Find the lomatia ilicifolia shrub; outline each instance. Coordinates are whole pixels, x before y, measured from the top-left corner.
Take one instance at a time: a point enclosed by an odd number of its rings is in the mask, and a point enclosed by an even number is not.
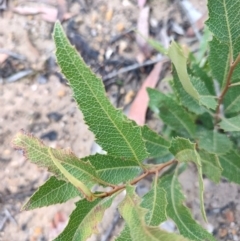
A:
[[[203,192],[204,194],[203,174],[216,183],[225,178],[240,185],[240,64],[240,0],[208,0],[209,18],[205,23],[212,35],[209,45],[209,55],[204,57],[205,62],[199,60],[191,53],[187,54],[176,42],[172,41],[169,48],[162,52],[171,59],[173,76],[172,83],[173,93],[165,94],[153,89],[147,89],[150,98],[149,107],[158,114],[164,125],[161,135],[157,134],[146,126],[138,126],[135,122],[128,119],[121,111],[114,108],[106,97],[102,81],[87,67],[82,59],[68,41],[59,23],[55,24],[53,37],[56,45],[56,58],[62,72],[70,84],[75,99],[84,116],[84,120],[94,134],[97,142],[107,154],[102,155],[96,154],[80,159],[69,151],[51,148],[46,146],[36,138],[23,132],[18,133],[13,141],[15,147],[23,151],[28,159],[39,166],[47,168],[52,175],[33,195],[22,209],[27,210],[62,203],[74,198],[79,198],[75,208],[70,216],[68,224],[65,229],[55,240],[68,241],[81,241],[86,240],[93,234],[105,211],[112,203],[118,194],[125,190],[125,197],[118,207],[119,212],[125,222],[125,226],[115,239],[117,241],[154,241],[183,241],[188,240],[203,241],[212,241],[216,239],[194,220],[189,209],[184,205],[185,197],[178,179],[179,173],[185,171],[189,162],[193,162],[196,166],[198,174],[200,207],[203,218],[207,221],[204,207]],[[149,175],[153,176],[151,189],[141,198],[136,194],[135,187],[138,182]],[[158,225],[170,218],[176,224],[179,234],[169,233],[160,229]],[[105,191],[92,191],[95,186],[108,187]],[[156,161],[149,164],[150,158]]]

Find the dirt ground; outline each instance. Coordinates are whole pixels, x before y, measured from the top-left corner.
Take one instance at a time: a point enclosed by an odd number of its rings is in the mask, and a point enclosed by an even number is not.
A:
[[[71,91],[59,72],[58,68],[55,63],[54,46],[51,35],[54,23],[58,19],[62,22],[70,41],[74,44],[85,60],[93,69],[97,73],[102,76],[108,96],[113,104],[117,107],[121,107],[127,113],[130,105],[144,80],[153,68],[153,64],[134,69],[118,75],[110,79],[108,75],[114,73],[114,69],[122,69],[148,59],[153,60],[157,54],[140,42],[132,30],[137,28],[144,31],[144,24],[148,23],[150,35],[156,39],[161,40],[159,36],[162,28],[167,28],[168,39],[177,38],[182,42],[188,44],[197,40],[196,36],[187,33],[190,25],[187,18],[183,18],[176,1],[161,1],[157,0],[149,1],[148,5],[151,10],[147,19],[148,22],[144,22],[145,15],[139,20],[141,13],[139,4],[145,1],[123,0],[73,0],[69,1],[61,0],[47,0],[25,1],[11,0],[6,5],[0,3],[0,154],[0,241],[38,241],[51,240],[61,232],[66,224],[68,216],[74,208],[74,199],[65,204],[38,209],[33,211],[20,211],[21,207],[39,186],[50,177],[47,172],[25,160],[21,153],[14,150],[11,145],[11,141],[16,133],[22,129],[42,139],[44,143],[52,147],[69,148],[79,157],[84,157],[96,151],[94,136],[83,122],[83,118],[71,96]],[[205,178],[205,205],[209,222],[204,224],[200,217],[197,187],[196,170],[192,166],[180,178],[186,194],[188,198],[186,204],[193,210],[194,216],[219,240],[240,240],[240,187],[224,180],[217,186]],[[100,235],[90,240],[108,241],[121,228],[122,222],[115,212],[116,202],[105,216],[104,220],[100,227]],[[200,17],[206,15],[206,1],[191,0],[190,2]],[[156,117],[148,113],[147,122],[151,128],[158,130],[162,127]],[[168,74],[169,65],[162,70],[163,79]],[[166,89],[164,82],[160,82],[156,87]]]

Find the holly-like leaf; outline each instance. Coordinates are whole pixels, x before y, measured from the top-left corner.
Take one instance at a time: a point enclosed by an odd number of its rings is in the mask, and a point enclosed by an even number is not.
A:
[[[42,207],[65,202],[72,198],[79,196],[80,197],[82,196],[78,189],[71,184],[62,180],[58,180],[55,176],[51,177],[41,186],[38,189],[30,198],[27,202],[22,208],[24,210],[29,210]]]
[[[149,156],[147,157],[152,158],[161,157],[165,156],[169,154],[169,150],[168,149],[170,145],[170,142],[168,141],[145,125],[146,126],[142,127],[142,134],[144,141],[145,139],[145,143],[147,150],[147,151],[149,154]]]
[[[195,125],[189,113],[173,99],[156,90],[152,89],[147,89],[150,98],[150,102],[149,104],[151,109],[159,114],[160,118],[162,119],[164,123],[172,128],[177,131],[181,133],[181,131],[186,135],[194,136],[195,132]]]
[[[219,123],[221,128],[225,131],[229,132],[236,131],[240,131],[240,116],[236,116],[234,117],[226,119],[228,118],[222,118],[222,121]]]
[[[155,178],[155,180],[151,189],[148,193],[144,195],[142,199],[141,206],[142,207],[148,210],[145,217],[145,221],[147,225],[154,226],[158,226],[167,219],[166,215],[166,211],[167,203],[165,190],[157,185],[157,178]]]
[[[148,156],[145,147],[141,134],[141,128],[134,122],[127,119],[123,114],[123,113],[113,107],[106,96],[102,81],[96,76],[84,62],[77,52],[74,47],[71,46],[65,35],[60,23],[56,23],[54,29],[54,39],[56,46],[56,53],[57,61],[62,71],[69,83],[73,91],[73,94],[76,101],[84,116],[84,119],[91,130],[95,135],[97,143],[110,155],[132,159],[139,163]]]
[[[211,131],[207,130],[201,130],[198,135],[199,143],[199,148],[202,149],[203,149],[210,153],[221,155],[228,152],[231,148],[232,147],[232,143],[229,139],[225,134],[222,134],[214,130]]]
[[[223,170],[221,166],[217,155],[206,152],[207,151],[200,150],[199,153],[201,159],[202,167],[203,174],[204,174],[210,179],[216,183],[219,183],[221,176]]]
[[[202,176],[202,169],[201,160],[199,155],[196,150],[196,144],[192,143],[188,140],[183,138],[178,137],[174,139],[173,139],[171,143],[171,147],[169,149],[170,151],[175,157],[179,162],[186,162],[186,163],[191,161],[195,163],[197,167],[198,171],[199,189],[199,193],[201,205],[201,211],[205,221],[207,220],[205,211],[204,206],[204,200],[203,198],[204,188]]]
[[[230,181],[240,184],[240,153],[232,150],[232,151],[226,154],[219,157],[221,165],[223,169],[222,175],[228,179]]]
[[[144,217],[147,211],[139,206],[140,202],[140,201],[139,197],[135,194],[135,188],[129,185],[126,189],[127,193],[125,198],[119,206],[119,210],[126,223],[129,227],[132,240],[135,241],[167,241],[171,240],[178,241],[189,241],[189,240],[179,235],[167,233],[168,232],[163,231],[157,227],[151,226],[147,226],[144,221]]]
[[[159,182],[159,187],[164,188],[167,198],[168,205],[167,206],[167,216],[173,220],[177,226],[181,235],[191,240],[198,241],[216,241],[213,236],[200,226],[193,218],[189,210],[183,203],[185,198],[181,191],[181,186],[177,179],[177,174],[169,174],[171,175],[166,175],[161,178]]]
[[[123,229],[120,234],[115,240],[116,241],[132,241],[131,235],[129,227],[125,224]]]
[[[107,155],[103,155],[98,154],[94,155],[83,158],[83,161],[89,161],[95,169],[97,174],[100,179],[108,183],[113,184],[117,184],[131,180],[142,172],[142,168],[134,161],[122,159],[123,158],[114,157]]]
[[[92,202],[90,202],[85,199],[80,201],[76,203],[76,207],[70,216],[70,218],[67,226],[64,230],[54,241],[85,241],[93,234],[97,234],[98,232],[97,226],[102,219],[104,213],[106,209],[110,207],[115,196],[116,195],[102,199],[96,199]]]

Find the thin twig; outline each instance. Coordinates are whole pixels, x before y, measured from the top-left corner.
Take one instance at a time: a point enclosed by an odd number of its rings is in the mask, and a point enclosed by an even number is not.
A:
[[[215,121],[215,126],[218,122],[219,118],[220,107],[224,98],[224,97],[228,90],[231,85],[231,79],[235,68],[240,61],[240,54],[239,54],[235,61],[230,64],[230,68],[228,73],[227,78],[226,84],[221,94],[218,99],[218,102],[216,110]]]
[[[103,81],[105,81],[109,79],[111,79],[119,75],[120,74],[121,74],[137,69],[145,66],[154,64],[161,61],[167,61],[168,59],[168,58],[161,56],[156,57],[154,60],[148,60],[141,64],[137,63],[120,69],[121,70],[115,71],[114,71],[102,77]]]
[[[176,162],[178,162],[174,159],[170,161],[165,163],[154,166],[152,169],[146,171],[142,174],[136,178],[131,181],[130,184],[131,185],[133,185],[137,183],[141,180],[147,176],[151,174],[155,174],[159,172],[164,169],[164,168],[169,166]],[[117,186],[112,190],[111,191],[98,194],[93,194],[97,197],[103,198],[109,196],[110,196],[119,191],[125,188],[126,188],[127,184],[124,184],[120,186]]]

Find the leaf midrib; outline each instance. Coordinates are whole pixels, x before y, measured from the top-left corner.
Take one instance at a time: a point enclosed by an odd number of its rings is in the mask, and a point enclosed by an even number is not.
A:
[[[119,133],[123,138],[129,147],[134,156],[135,160],[138,161],[138,160],[137,156],[135,152],[126,138],[123,134],[119,129],[117,125],[115,125],[114,121],[112,119],[109,115],[107,111],[103,107],[101,101],[99,101],[97,97],[90,87],[88,83],[85,80],[85,79],[75,64],[72,60],[69,54],[71,54],[67,50],[63,42],[62,37],[61,39],[62,45],[67,53],[68,56],[70,60],[72,65],[74,66],[77,72],[82,78],[92,94],[92,95],[99,104],[104,112],[107,116],[113,125],[117,130]],[[73,53],[77,55],[75,52]],[[64,40],[68,41],[67,39]],[[78,58],[80,57],[79,55]]]

